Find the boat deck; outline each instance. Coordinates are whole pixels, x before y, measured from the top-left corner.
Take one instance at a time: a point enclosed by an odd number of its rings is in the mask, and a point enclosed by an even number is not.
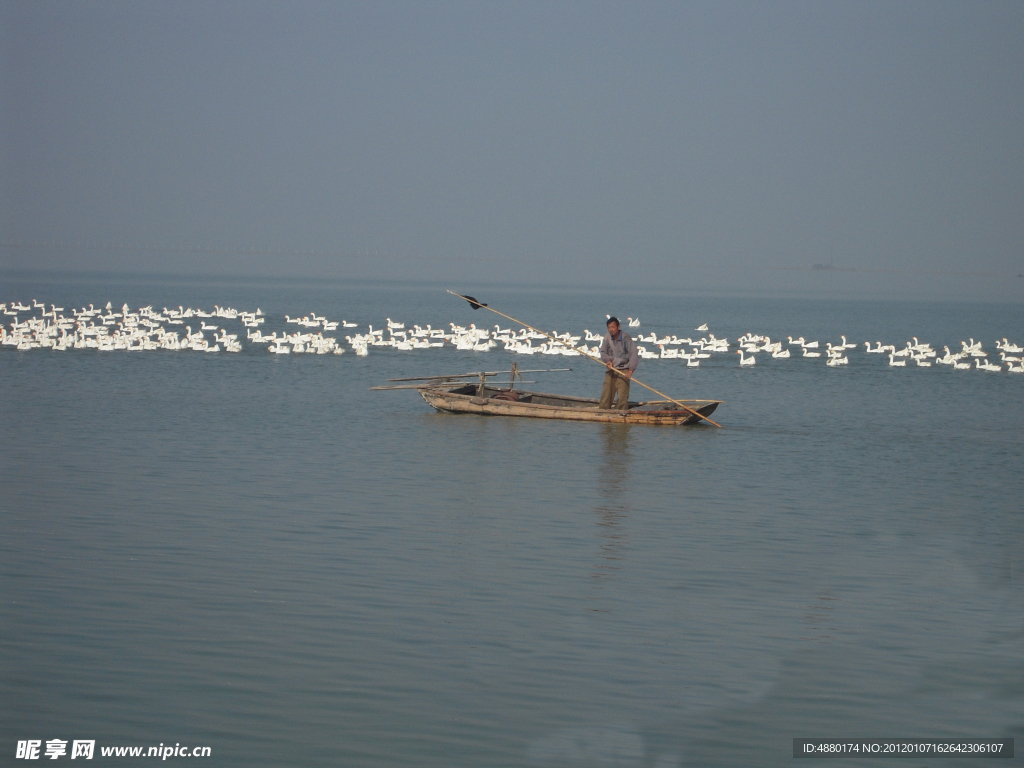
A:
[[[436,409],[448,412],[621,423],[681,425],[696,424],[704,420],[670,400],[650,401],[630,401],[628,410],[601,410],[597,399],[523,391],[487,385],[482,387],[478,384],[449,384],[421,388],[420,392],[426,402]],[[709,416],[721,401],[703,400],[680,400],[684,405],[704,416]]]

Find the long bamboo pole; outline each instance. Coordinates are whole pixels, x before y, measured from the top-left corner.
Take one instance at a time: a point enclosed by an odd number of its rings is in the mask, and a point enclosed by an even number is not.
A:
[[[411,389],[429,389],[447,385],[463,385],[463,382],[447,381],[441,381],[437,382],[429,382],[421,384],[389,385],[374,386],[369,388],[369,391],[400,390]],[[523,380],[518,383],[538,383],[535,381]]]
[[[484,308],[506,319],[518,324],[544,336],[554,342],[570,348],[578,352],[584,357],[593,361],[609,369],[603,361],[593,357],[589,353],[585,353],[561,339],[559,339],[524,322],[501,312],[466,296],[447,289],[448,294],[456,296],[469,302],[474,308]],[[681,402],[667,395],[640,381],[634,377],[630,377],[629,380],[660,396],[719,428],[722,426],[706,416],[690,408]],[[621,375],[616,370],[615,375]]]
[[[571,371],[571,368],[563,369],[538,369],[474,372],[463,374],[431,376],[415,377],[388,379],[387,381],[392,382],[426,380],[465,378],[477,378],[483,373],[486,377],[491,377],[502,374],[514,373],[519,374],[525,373],[546,372],[564,372]]]

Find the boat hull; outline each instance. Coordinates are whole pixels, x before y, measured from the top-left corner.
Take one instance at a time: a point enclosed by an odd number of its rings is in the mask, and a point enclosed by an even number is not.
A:
[[[599,410],[597,400],[558,395],[517,391],[513,394],[519,400],[507,399],[507,392],[489,387],[481,394],[476,386],[455,388],[423,388],[419,390],[422,397],[431,407],[443,412],[611,423],[674,426],[694,425],[703,422],[702,418],[668,401],[659,401],[630,403],[630,410]],[[680,400],[684,405],[704,416],[711,416],[721,401],[694,400]]]

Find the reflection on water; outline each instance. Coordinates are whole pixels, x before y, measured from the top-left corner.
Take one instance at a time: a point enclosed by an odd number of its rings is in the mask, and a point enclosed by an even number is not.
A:
[[[602,459],[597,475],[597,484],[600,503],[593,509],[597,528],[599,561],[595,564],[592,578],[600,582],[616,576],[624,557],[624,549],[628,536],[624,523],[630,510],[630,495],[633,490],[630,480],[632,460],[630,436],[632,428],[626,425],[601,424]]]
[[[827,595],[818,595],[816,602],[809,604],[805,606],[804,621],[804,634],[799,636],[801,640],[827,644],[831,644],[836,638],[840,628],[832,625],[839,623],[835,620],[839,598]]]

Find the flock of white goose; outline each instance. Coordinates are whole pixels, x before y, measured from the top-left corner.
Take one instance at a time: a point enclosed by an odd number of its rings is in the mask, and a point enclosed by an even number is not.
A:
[[[914,337],[898,350],[895,345],[883,345],[880,341],[863,343],[865,353],[887,354],[890,367],[906,367],[908,362],[912,362],[918,367],[930,367],[934,364],[948,366],[955,370],[967,370],[974,369],[993,372],[1002,371],[1005,363],[1007,372],[1024,374],[1024,360],[1019,355],[1024,349],[1004,338],[995,342],[995,347],[1000,356],[1000,364],[989,363],[989,353],[984,350],[982,343],[971,338],[969,342],[961,341],[961,351],[951,352],[948,346],[943,347],[944,354],[940,357],[930,344],[920,342]],[[755,352],[769,352],[773,358],[791,358],[791,350],[782,348],[782,342],[773,343],[766,337],[748,335],[739,339],[742,348],[738,352],[741,365],[752,365],[756,363]],[[841,335],[841,344],[825,343],[826,366],[837,367],[849,364],[848,350],[857,349],[859,345],[847,342],[846,337]],[[820,358],[822,354],[818,341],[807,342],[803,337],[797,339],[787,338],[788,347],[801,349],[801,357]],[[743,356],[744,351],[752,353],[748,359]]]
[[[344,344],[328,333],[359,327],[356,323],[329,320],[313,313],[300,318],[284,315],[284,323],[297,325],[301,331],[264,334],[261,327],[267,319],[259,308],[252,312],[214,305],[213,311],[185,308],[155,310],[151,305],[133,311],[125,304],[117,312],[109,301],[103,309],[92,306],[69,310],[33,300],[29,306],[18,302],[0,305],[0,313],[13,319],[0,327],[0,345],[21,350],[46,348],[57,351],[81,349],[144,351],[157,350],[216,352],[242,352],[241,329],[249,345],[264,345],[273,354],[344,354]],[[344,342],[358,355],[368,355],[370,347],[385,347],[401,351],[449,347],[464,351],[485,352],[499,348],[517,355],[597,356],[603,334],[584,330],[582,335],[552,332],[550,336],[531,330],[467,327],[450,323],[448,329],[398,323],[388,318],[384,327],[344,336]],[[755,365],[761,353],[775,359],[802,358],[823,360],[830,368],[849,364],[848,352],[859,347],[842,336],[837,344],[789,338],[784,342],[749,333],[737,338],[735,351],[728,339],[715,337],[704,324],[694,330],[708,334],[699,338],[637,333],[638,351],[642,359],[679,360],[694,368],[715,354],[736,352],[741,368]],[[962,341],[959,352],[944,346],[942,355],[915,337],[902,348],[864,341],[864,353],[886,354],[891,367],[946,365],[955,370],[1024,373],[1023,348],[1004,339],[994,342],[999,363],[991,362],[980,341]],[[240,322],[239,333],[229,333],[225,323]],[[639,328],[639,319],[628,318],[628,327]]]
[[[103,310],[92,305],[66,312],[63,308],[34,301],[29,305],[15,302],[0,305],[1,314],[14,319],[0,327],[0,345],[23,350],[47,348],[57,351],[80,349],[143,351],[157,350],[215,352],[242,352],[243,346],[238,333],[229,333],[223,325],[228,322],[241,322],[250,342],[273,344],[271,352],[343,353],[335,338],[323,335],[323,331],[263,336],[258,328],[265,322],[264,313],[258,308],[252,312],[217,306],[209,312],[200,309],[184,308],[155,310],[151,305],[132,312],[126,303],[116,312],[109,301]],[[329,330],[337,329],[339,323],[329,323],[323,317],[295,319],[285,317],[286,321]]]

